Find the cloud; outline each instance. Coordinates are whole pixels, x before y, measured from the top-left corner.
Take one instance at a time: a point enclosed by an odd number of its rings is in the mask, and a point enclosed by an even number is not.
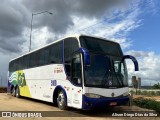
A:
[[[139,8],[137,3],[137,5],[130,7],[132,8],[128,8],[125,10],[121,11],[121,9],[114,11],[114,14],[112,15],[103,15],[103,17],[96,19],[88,20],[88,19],[75,16],[73,18],[74,26],[70,28],[72,29],[71,33],[76,33],[87,34],[102,37],[108,39],[113,40],[121,44],[122,48],[124,49],[128,48],[132,45],[132,41],[128,36],[131,31],[141,26],[141,20],[139,19],[138,18],[141,13]],[[79,22],[80,21],[82,22]]]
[[[160,4],[159,0],[148,0],[144,1],[146,2],[146,8],[147,12],[153,14],[153,15],[158,13],[159,9],[160,10],[159,6]]]
[[[73,26],[74,24],[72,20],[72,16],[79,16],[91,19],[94,18],[99,18],[110,8],[118,4],[122,4],[121,2],[125,0],[101,0],[101,2],[100,2],[96,0],[81,0],[77,1],[73,0],[44,0],[24,0],[23,3],[23,4],[31,9],[31,12],[35,12],[34,13],[47,10],[53,12],[53,15],[51,16],[43,15],[39,16],[35,16],[38,17],[34,19],[35,23],[35,27],[40,27],[47,26],[49,30],[50,30],[55,33],[60,34],[64,33],[66,32],[68,27]]]
[[[101,2],[100,2],[96,0],[81,0],[77,1],[73,0],[15,0],[11,0],[5,1],[7,0],[2,0],[0,6],[0,39],[1,43],[0,44],[1,52],[13,52],[15,53],[22,52],[22,50],[20,46],[24,43],[28,44],[28,42],[25,36],[23,36],[23,32],[26,32],[26,27],[29,35],[30,29],[31,13],[35,13],[48,10],[48,11],[53,12],[53,15],[46,14],[34,16],[33,25],[33,29],[37,29],[36,30],[40,29],[39,31],[43,30],[46,26],[48,32],[56,34],[58,36],[60,36],[66,33],[71,26],[75,26],[73,21],[72,16],[79,16],[83,18],[93,19],[94,18],[98,19],[110,8],[111,8],[116,5],[122,5],[122,1],[125,1],[123,0],[101,0]]]
[[[143,85],[150,85],[151,82],[153,86],[154,83],[160,82],[160,72],[159,74],[160,68],[160,60],[159,62],[160,58],[160,55],[158,55],[154,52],[150,51],[151,52],[140,51],[136,51],[132,50],[130,51],[129,51],[125,54],[129,54],[132,55],[136,57],[138,61],[140,70],[139,72],[134,72],[134,67],[132,63],[130,62],[132,61],[127,61],[128,68],[128,72],[130,77],[135,75],[141,77],[142,79]]]
[[[0,9],[0,55],[4,55],[4,59],[1,60],[1,63],[7,65],[6,61],[10,58],[12,58],[21,54],[28,52],[30,30],[31,14],[39,12],[49,10],[47,11],[53,12],[53,15],[46,14],[38,15],[34,16],[33,20],[32,43],[32,49],[34,49],[52,41],[59,38],[72,33],[81,33],[103,37],[112,40],[116,41],[120,43],[123,49],[129,48],[133,44],[132,42],[133,40],[128,37],[131,31],[134,30],[142,25],[142,22],[139,16],[142,15],[143,8],[139,7],[143,0],[137,1],[132,0],[127,3],[126,0],[100,0],[102,1],[94,0],[15,0],[1,0]],[[137,56],[141,56],[141,53],[137,53]],[[140,69],[145,69],[144,67]],[[149,6],[153,6],[153,2],[152,5]]]
[[[148,57],[149,55],[148,54],[150,53],[143,51],[139,51],[131,50],[129,51],[125,54],[130,54],[138,58],[139,57]],[[151,51],[151,53],[152,53],[152,52]]]
[[[27,15],[27,11],[25,7],[19,3],[15,1],[11,0],[7,1],[6,0],[2,0],[0,6],[0,48],[1,52],[20,52],[21,50],[19,46],[21,44],[24,42],[22,35],[22,34],[24,27],[26,27],[28,19],[25,16]]]

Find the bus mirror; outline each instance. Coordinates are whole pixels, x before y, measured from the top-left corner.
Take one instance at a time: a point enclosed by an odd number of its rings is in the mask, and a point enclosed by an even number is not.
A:
[[[79,50],[82,54],[83,52],[84,58],[84,65],[86,66],[90,66],[90,54],[88,50],[84,48],[80,48]]]
[[[139,71],[139,66],[137,61],[136,58],[130,55],[127,55],[123,56],[122,62],[124,62],[125,59],[131,59],[133,62],[135,67],[135,71]]]

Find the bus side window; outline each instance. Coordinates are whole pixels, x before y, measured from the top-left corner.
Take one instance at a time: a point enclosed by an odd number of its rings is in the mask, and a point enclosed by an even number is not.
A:
[[[55,44],[50,47],[50,63],[52,64],[56,64],[54,63],[58,64],[61,64],[62,62],[62,53],[63,53],[62,49],[62,45],[63,45],[62,41],[60,42],[59,42]]]
[[[64,40],[64,62],[67,76],[70,77],[71,75],[71,65],[72,59],[74,52],[78,50],[79,48],[78,42],[76,38],[68,38]]]

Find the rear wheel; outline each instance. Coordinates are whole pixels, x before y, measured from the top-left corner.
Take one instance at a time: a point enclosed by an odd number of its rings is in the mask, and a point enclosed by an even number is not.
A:
[[[11,95],[15,97],[16,95],[15,87],[13,87],[12,90],[11,94],[13,94]]]
[[[58,94],[57,101],[58,107],[62,110],[68,109],[67,108],[66,98],[64,93],[61,89]]]
[[[17,85],[15,92],[15,96],[18,98],[20,98],[20,91],[18,86]]]

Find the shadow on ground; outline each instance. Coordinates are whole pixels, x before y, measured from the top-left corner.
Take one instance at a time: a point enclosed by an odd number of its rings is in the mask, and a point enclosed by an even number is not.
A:
[[[44,117],[45,116],[52,117],[52,116],[57,117],[108,117],[112,116],[113,113],[119,113],[128,112],[132,112],[131,109],[131,107],[127,106],[129,107],[125,106],[117,106],[117,107],[102,108],[91,110],[81,110],[73,108],[68,108],[67,110],[61,111],[63,110],[55,111],[41,111]],[[52,103],[47,102],[39,100],[23,97],[19,98],[21,99],[28,100],[34,102],[43,104],[55,107],[58,107]]]

